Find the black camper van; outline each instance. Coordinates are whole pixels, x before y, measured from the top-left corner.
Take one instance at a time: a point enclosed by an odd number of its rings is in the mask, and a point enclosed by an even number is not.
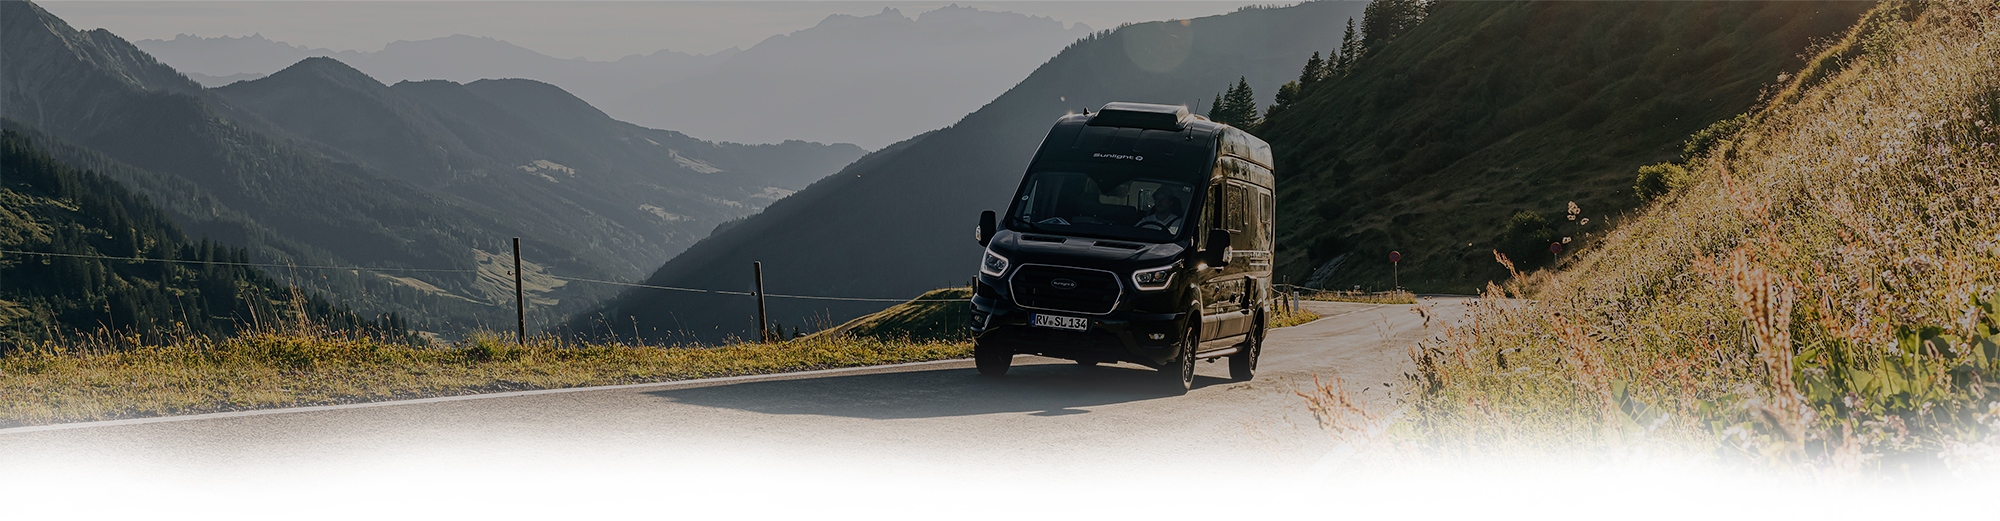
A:
[[[1228,356],[1231,377],[1246,381],[1254,375],[1266,325],[1275,233],[1273,161],[1269,145],[1244,131],[1190,114],[1184,106],[1110,102],[1097,112],[1060,117],[1037,152],[1005,214],[983,211],[976,234],[984,250],[978,272],[971,318],[978,372],[989,375],[1005,375],[1015,354],[1023,353],[1075,360],[1084,363],[1132,362],[1161,370],[1183,392],[1191,386],[1196,361]]]

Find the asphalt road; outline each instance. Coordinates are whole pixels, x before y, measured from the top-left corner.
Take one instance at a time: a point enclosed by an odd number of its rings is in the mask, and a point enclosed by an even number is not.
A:
[[[1074,515],[1102,507],[1145,505],[1182,514],[1180,504],[1227,514],[1271,501],[1229,502],[1230,497],[1284,490],[1305,480],[1335,447],[1296,394],[1315,378],[1342,378],[1381,408],[1391,407],[1383,383],[1400,383],[1408,348],[1427,333],[1423,320],[1406,306],[1308,302],[1327,319],[1270,333],[1257,379],[1233,382],[1223,361],[1200,364],[1194,389],[1182,397],[1165,394],[1153,370],[1131,365],[1088,366],[1023,355],[1006,378],[979,377],[968,360],[824,373],[397,404],[44,430],[0,430],[0,494],[45,508],[43,514],[257,517],[279,511],[286,517],[428,516],[529,517],[639,513],[647,517],[687,512],[791,514],[897,505],[904,514],[945,507],[960,517],[1008,517],[1036,511]],[[1448,315],[1458,312],[1460,300],[1440,298],[1433,306]]]

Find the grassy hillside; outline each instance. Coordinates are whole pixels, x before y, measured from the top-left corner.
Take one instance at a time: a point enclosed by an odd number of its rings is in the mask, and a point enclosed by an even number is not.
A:
[[[1812,41],[1837,35],[1871,5],[1863,2],[1442,2],[1410,32],[1361,58],[1353,74],[1317,84],[1289,108],[1256,130],[1277,152],[1280,196],[1279,278],[1303,284],[1324,266],[1323,288],[1387,289],[1390,285],[1389,251],[1401,251],[1400,284],[1421,292],[1473,292],[1487,281],[1506,278],[1491,252],[1497,248],[1524,266],[1552,262],[1547,239],[1590,240],[1639,205],[1632,193],[1634,171],[1641,166],[1677,158],[1683,138],[1709,124],[1748,110],[1781,73],[1798,70]],[[1507,237],[1514,215],[1525,210],[1551,223],[1545,237],[1535,237],[1538,225]],[[1571,201],[1581,210],[1575,221],[1565,219]]]
[[[750,262],[762,260],[767,289],[770,293],[851,297],[905,298],[938,288],[964,285],[971,279],[980,248],[968,235],[981,209],[1003,209],[1034,151],[1056,118],[1070,111],[1097,108],[1112,100],[1196,104],[1243,77],[1266,93],[1292,77],[1310,54],[1338,46],[1340,27],[1359,10],[1357,4],[1320,2],[1279,9],[1253,9],[1191,20],[1137,24],[1081,41],[1060,53],[1011,90],[949,128],[927,133],[866,156],[841,172],[769,207],[761,214],[727,226],[665,264],[649,278],[647,284],[735,291],[751,289]],[[755,303],[737,296],[636,289],[601,307],[569,321],[570,328],[602,335],[636,330],[652,338],[671,338],[675,331],[688,331],[709,342],[755,328]],[[823,316],[839,322],[882,309],[882,304],[770,299],[771,314],[779,322],[798,325]]]
[[[844,324],[815,333],[808,337],[845,336],[891,340],[947,341],[969,341],[970,299],[972,295],[970,288],[947,288],[930,291],[908,302],[851,320]]]
[[[1840,476],[1849,473],[1990,472],[2000,459],[2000,279],[2000,88],[1994,50],[2000,43],[2000,9],[1989,3],[1887,2],[1784,84],[1779,101],[1753,113],[1745,128],[1687,164],[1692,182],[1641,211],[1557,270],[1527,278],[1531,283],[1488,291],[1492,299],[1524,292],[1537,300],[1525,306],[1480,306],[1473,321],[1445,332],[1421,354],[1413,433],[1431,447],[1481,454],[1518,454],[1520,450],[1604,447],[1617,454],[1680,453]]]

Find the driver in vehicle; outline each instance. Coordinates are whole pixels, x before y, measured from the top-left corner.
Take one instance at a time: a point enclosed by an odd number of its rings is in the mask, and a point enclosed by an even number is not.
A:
[[[1178,198],[1164,190],[1154,191],[1153,197],[1154,203],[1151,213],[1140,219],[1135,226],[1162,229],[1169,233],[1178,233],[1182,220],[1182,203]]]

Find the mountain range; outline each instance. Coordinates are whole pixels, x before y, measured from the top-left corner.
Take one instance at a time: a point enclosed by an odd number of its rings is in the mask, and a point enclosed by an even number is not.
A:
[[[135,46],[211,88],[264,77],[311,57],[329,57],[352,66],[385,83],[413,80],[442,79],[464,83],[483,79],[520,78],[554,82],[583,97],[600,103],[624,96],[636,90],[708,72],[740,51],[736,47],[703,56],[664,50],[645,55],[631,55],[612,62],[556,58],[494,38],[456,35],[416,41],[400,40],[388,43],[379,51],[334,50],[293,45],[256,35],[208,37],[182,34],[171,39],[146,39],[134,41]]]
[[[255,35],[243,37],[201,37],[190,35],[134,42],[141,49],[212,87],[267,75],[311,56],[335,58],[385,83],[437,79],[468,83],[483,79],[524,78],[557,85],[620,120],[657,128],[699,129],[709,139],[750,143],[776,143],[792,140],[855,144],[873,149],[946,125],[999,95],[1064,46],[1092,32],[1088,26],[1005,12],[994,12],[953,5],[909,17],[890,7],[872,16],[831,15],[813,27],[768,38],[750,48],[697,55],[664,50],[610,61],[555,58],[494,38],[457,35],[418,41],[395,41],[373,52],[297,47]]]
[[[724,227],[665,264],[646,280],[651,285],[734,291],[751,289],[751,262],[762,261],[766,291],[776,294],[848,297],[907,298],[935,288],[966,285],[980,250],[970,235],[980,209],[1004,209],[1038,143],[1058,117],[1116,100],[1197,105],[1244,78],[1256,90],[1270,92],[1294,76],[1310,55],[1338,47],[1346,19],[1360,16],[1359,3],[1310,2],[1287,8],[1250,8],[1226,15],[1131,25],[1095,34],[1064,49],[1014,87],[952,125],[875,151],[842,170],[738,223]],[[755,304],[744,297],[635,288],[567,323],[566,330],[714,342],[756,330]],[[772,321],[789,326],[833,325],[886,306],[880,303],[769,298]]]
[[[103,173],[152,198],[190,234],[248,248],[258,261],[371,267],[374,271],[309,269],[288,279],[373,313],[398,312],[420,328],[452,330],[511,321],[511,280],[501,259],[511,237],[521,237],[536,319],[551,319],[610,293],[606,286],[567,284],[553,276],[625,280],[672,256],[722,222],[745,216],[861,155],[859,147],[792,141],[767,145],[719,143],[619,122],[553,85],[527,80],[401,82],[390,87],[333,59],[306,59],[268,77],[211,91],[105,30],[77,31],[29,1],[0,1],[0,112],[6,127],[32,139],[60,161]]]

